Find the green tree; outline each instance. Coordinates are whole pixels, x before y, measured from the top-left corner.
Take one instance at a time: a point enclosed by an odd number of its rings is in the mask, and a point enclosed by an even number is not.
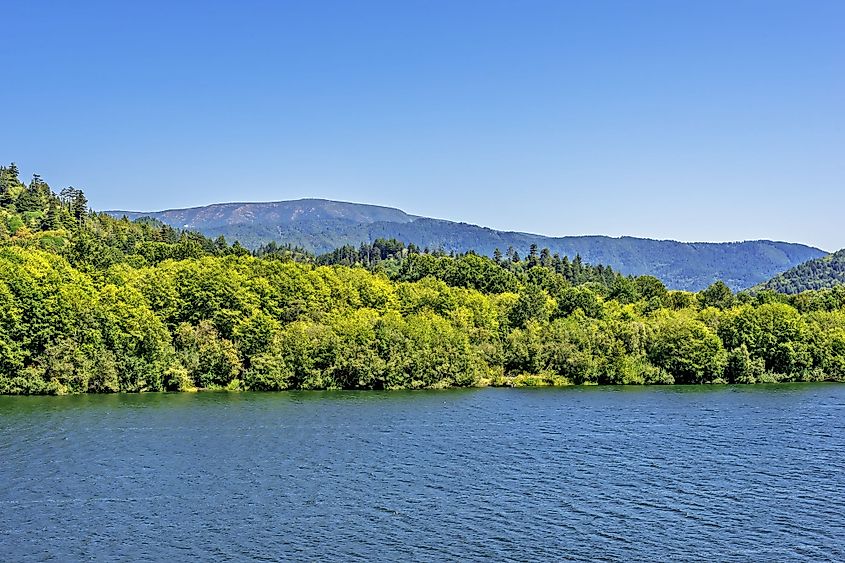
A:
[[[603,311],[602,302],[599,296],[589,288],[582,286],[566,288],[557,296],[557,308],[555,314],[556,317],[566,317],[580,310],[585,316],[593,318],[601,318]]]
[[[71,206],[73,215],[77,222],[80,224],[88,212],[88,201],[84,194],[80,189],[75,192]]]
[[[528,285],[521,292],[517,301],[510,312],[509,318],[511,326],[519,328],[523,327],[530,321],[543,321],[549,319],[549,301],[546,292],[537,285]]]
[[[725,372],[726,380],[731,383],[755,383],[763,373],[765,369],[762,359],[755,359],[751,357],[747,347],[744,344],[739,347],[731,350],[728,356]]]
[[[701,322],[682,315],[671,315],[662,320],[658,326],[648,351],[649,358],[653,364],[666,370],[679,383],[704,383],[722,377],[727,359],[721,340]]]
[[[196,386],[202,388],[218,388],[225,387],[239,376],[241,369],[241,362],[235,346],[228,340],[221,337],[213,324],[207,320],[202,320],[196,327],[183,322],[177,327],[174,338],[177,357],[181,364],[187,371],[189,376]]]
[[[698,299],[702,308],[713,307],[724,310],[729,308],[734,304],[735,300],[734,294],[724,282],[718,281],[698,293]]]

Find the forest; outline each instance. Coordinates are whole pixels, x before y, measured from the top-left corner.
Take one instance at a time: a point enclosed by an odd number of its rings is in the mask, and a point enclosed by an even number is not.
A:
[[[810,290],[816,290],[836,287],[845,284],[845,248],[820,258],[810,260],[776,276],[767,282],[756,287],[752,290],[770,290],[782,293],[795,294]]]
[[[845,381],[845,286],[789,295],[770,291],[735,294],[721,281],[697,293],[669,290],[654,276],[624,277],[608,266],[584,264],[580,257],[562,257],[532,246],[524,257],[512,248],[488,257],[471,253],[456,255],[385,239],[316,256],[295,247],[268,244],[252,252],[221,237],[212,239],[144,218],[133,221],[91,211],[83,191],[68,187],[56,193],[37,175],[24,184],[15,165],[0,167],[0,394],[26,394],[210,390],[355,389],[407,389],[499,385],[770,383],[786,381]]]

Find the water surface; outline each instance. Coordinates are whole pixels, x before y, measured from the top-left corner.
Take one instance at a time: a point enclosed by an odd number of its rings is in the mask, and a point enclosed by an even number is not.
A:
[[[524,389],[487,389],[421,392],[333,392],[165,394],[55,397],[0,397],[0,559],[5,560],[400,560],[559,560],[563,559],[644,560],[845,560],[845,384],[775,386]]]

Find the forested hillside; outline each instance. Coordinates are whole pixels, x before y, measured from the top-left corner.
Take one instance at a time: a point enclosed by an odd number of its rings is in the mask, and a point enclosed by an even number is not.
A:
[[[502,252],[511,247],[524,256],[533,244],[564,256],[580,255],[585,262],[609,265],[626,275],[655,275],[670,288],[696,291],[722,280],[734,290],[747,289],[807,260],[823,256],[825,252],[805,245],[770,241],[752,241],[729,243],[687,243],[629,237],[575,236],[553,238],[524,233],[500,231],[469,224],[413,216],[392,208],[313,199],[269,203],[236,203],[149,213],[110,211],[116,217],[127,216],[131,219],[149,216],[176,227],[194,229],[212,237],[223,235],[230,240],[237,240],[252,250],[270,242],[299,247],[315,253],[326,253],[345,245],[369,244],[381,239],[396,239],[423,249],[460,253],[471,251],[491,257],[497,249]]]
[[[96,272],[118,263],[130,263],[134,265],[154,264],[167,259],[187,259],[209,255],[248,254],[239,244],[229,246],[223,237],[213,240],[195,232],[179,230],[152,219],[131,222],[125,219],[116,219],[106,214],[92,212],[83,191],[69,186],[57,194],[36,174],[27,185],[18,178],[17,167],[13,164],[7,167],[0,166],[0,243],[32,249],[47,250],[64,258],[72,265],[84,271]]]
[[[836,287],[845,284],[845,249],[839,251],[824,257],[808,261],[777,276],[756,288],[754,290],[766,289],[783,293],[794,294],[809,290],[816,290]]]
[[[67,188],[57,195],[37,176],[25,186],[13,166],[0,168],[0,393],[62,393],[215,389],[387,389],[485,385],[739,383],[845,379],[845,287],[786,296],[770,292],[734,295],[723,282],[696,293],[669,290],[654,276],[627,277],[606,266],[592,265],[533,246],[524,257],[514,250],[491,257],[429,253],[392,239],[345,249],[317,257],[294,247],[266,246],[252,254],[240,247],[148,221],[134,222],[89,212],[83,192]]]

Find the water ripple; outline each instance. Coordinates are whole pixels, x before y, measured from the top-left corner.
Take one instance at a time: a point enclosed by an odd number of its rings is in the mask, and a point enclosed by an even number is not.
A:
[[[224,394],[35,398],[0,397],[0,560],[334,560],[661,561],[802,561],[845,560],[845,385],[795,385],[709,388],[466,390],[444,392]]]

